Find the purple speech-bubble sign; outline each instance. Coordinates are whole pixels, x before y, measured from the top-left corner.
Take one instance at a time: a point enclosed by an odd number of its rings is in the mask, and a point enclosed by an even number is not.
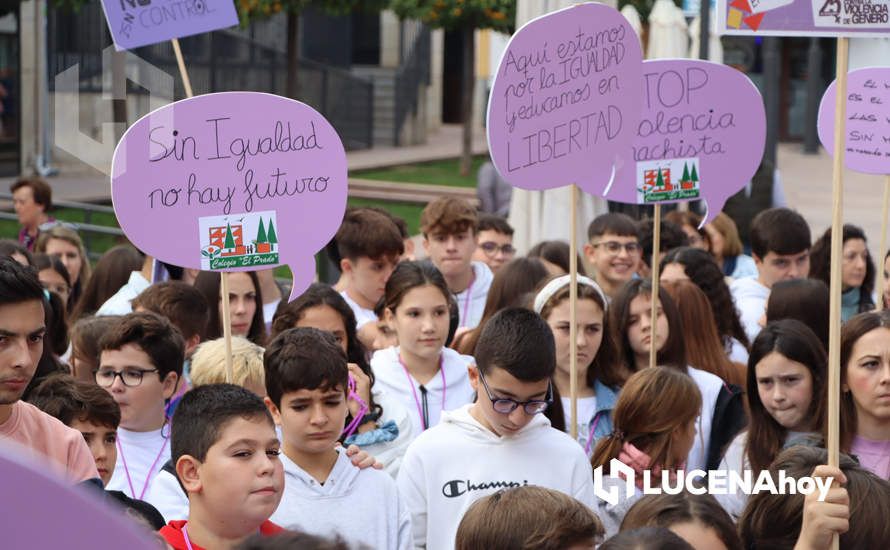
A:
[[[154,0],[102,0],[102,5],[116,50],[131,49],[164,41],[234,26],[238,24],[238,17],[233,0]]]
[[[540,190],[575,184],[589,192],[604,185],[610,178],[612,163],[631,140],[639,115],[642,54],[638,38],[626,19],[616,9],[600,4],[589,3],[563,9],[532,20],[513,35],[502,57],[491,91],[487,117],[488,141],[493,163],[503,177],[516,187]]]
[[[846,148],[844,156],[846,167],[859,172],[883,175],[890,174],[890,67],[873,67],[859,69],[848,73],[847,82],[847,107],[845,129],[846,136],[845,140]],[[818,135],[823,145],[832,156],[834,152],[834,123],[836,98],[837,94],[836,81],[833,81],[824,94],[819,108],[818,125]]]
[[[615,178],[601,196],[609,200],[638,204],[648,204],[706,199],[708,208],[704,223],[714,218],[720,211],[728,198],[746,185],[756,171],[761,161],[765,142],[766,120],[762,98],[754,84],[740,71],[724,65],[700,60],[672,59],[644,61],[642,84],[643,91],[642,116],[635,130],[635,139],[616,165]]]
[[[105,495],[97,488],[72,486],[69,481],[51,475],[41,460],[36,460],[29,451],[11,441],[0,439],[0,477],[3,481],[3,490],[9,499],[18,494],[23,497],[3,508],[3,548],[63,548],[71,550],[88,550],[107,549],[150,550],[158,548],[157,541],[153,539],[146,528],[136,525],[135,520],[125,516],[122,508],[115,508],[114,502],[103,502]]]
[[[128,129],[115,151],[112,166],[112,198],[117,219],[129,239],[142,250],[166,262],[183,267],[222,271],[244,271],[288,265],[293,273],[292,300],[310,285],[315,275],[314,254],[326,245],[338,229],[345,211],[347,196],[347,163],[344,147],[335,130],[321,114],[301,102],[278,96],[254,92],[227,92],[194,97],[167,105],[143,117]]]

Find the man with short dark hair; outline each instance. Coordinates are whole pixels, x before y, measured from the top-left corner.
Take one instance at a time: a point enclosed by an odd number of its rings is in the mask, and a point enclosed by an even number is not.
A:
[[[92,455],[80,433],[21,399],[34,374],[43,351],[45,331],[45,302],[44,291],[34,271],[8,258],[0,258],[0,443],[12,442],[42,458],[58,473],[75,482],[99,477]]]

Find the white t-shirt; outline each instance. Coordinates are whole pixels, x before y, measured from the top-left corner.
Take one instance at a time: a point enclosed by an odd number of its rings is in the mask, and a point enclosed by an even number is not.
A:
[[[271,328],[272,322],[273,322],[275,313],[282,299],[279,299],[263,305],[263,310],[264,322],[268,332]]]
[[[122,287],[103,304],[99,308],[96,313],[97,316],[102,316],[125,315],[133,312],[131,301],[148,288],[152,284],[138,271],[132,271],[127,283]]]
[[[578,425],[577,439],[581,446],[585,447],[589,438],[590,424],[596,412],[596,405],[597,403],[595,395],[590,397],[585,397],[577,399],[577,427]],[[567,430],[571,433],[570,429],[571,421],[571,398],[567,397],[562,397],[562,402]]]
[[[146,432],[136,432],[121,428],[117,429],[118,451],[114,473],[106,489],[121,491],[132,498],[143,501],[149,493],[151,484],[157,474],[163,466],[171,457],[169,430],[169,426],[165,425],[162,429]]]
[[[175,476],[167,471],[162,470],[156,475],[149,488],[144,500],[156,508],[167,522],[177,520],[187,520],[189,512],[189,500]]]
[[[735,362],[747,365],[749,356],[749,352],[739,340],[733,337],[731,338],[728,353],[728,357],[731,362]]]
[[[372,309],[368,309],[361,306],[351,298],[345,290],[340,293],[341,295],[352,310],[356,318],[356,329],[360,328],[365,324],[369,322],[374,322],[378,321],[378,317]]]
[[[696,422],[696,435],[693,445],[687,458],[686,471],[690,471],[694,469],[706,469],[707,463],[707,455],[710,441],[710,437],[717,398],[724,384],[723,380],[711,373],[694,368],[690,366],[687,372],[696,383],[700,391],[702,399],[702,407],[701,412]]]
[[[387,473],[371,469],[361,470],[351,464],[350,460],[342,451],[323,485],[282,453],[280,458],[284,466],[285,485],[281,503],[269,520],[287,529],[297,530],[320,536],[329,537],[339,534],[348,544],[356,546],[365,545],[370,548],[406,550],[413,548],[410,515],[398,491],[395,481]]]

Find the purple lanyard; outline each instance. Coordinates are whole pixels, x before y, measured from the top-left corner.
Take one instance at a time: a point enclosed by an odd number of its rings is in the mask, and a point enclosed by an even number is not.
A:
[[[187,527],[184,525],[182,529],[182,532],[184,540],[187,550],[193,550],[193,548],[188,535],[187,531]]]
[[[118,452],[120,456],[133,499],[144,500],[143,498],[152,478],[152,473],[157,464],[164,452],[168,443],[168,439],[164,437],[164,442],[154,461],[147,472],[145,482],[141,492],[137,498],[126,460],[120,439],[117,440]]]
[[[348,385],[349,399],[352,399],[359,403],[360,409],[349,425],[345,428],[341,434],[347,440],[358,428],[361,424],[363,419],[369,408],[368,404],[356,393],[356,383],[352,374],[349,374],[348,379]]]
[[[398,359],[404,371],[408,380],[416,406],[422,427],[422,430],[426,430],[428,427],[423,414],[421,405],[417,395],[413,379],[407,367],[399,354]],[[443,355],[440,355],[439,368],[442,381],[443,391],[441,410],[444,411],[446,403],[446,391],[447,387],[445,374],[444,372]]]
[[[598,413],[595,417],[589,432],[588,440],[585,446],[585,451],[587,455],[590,455],[592,444],[594,437],[594,433],[599,421],[601,416]]]

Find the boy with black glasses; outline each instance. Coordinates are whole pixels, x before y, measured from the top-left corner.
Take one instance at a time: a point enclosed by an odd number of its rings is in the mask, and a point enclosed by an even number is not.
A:
[[[560,491],[590,506],[594,501],[591,467],[582,448],[566,434],[553,428],[543,413],[553,402],[552,376],[555,369],[555,347],[552,333],[546,322],[533,312],[518,307],[500,311],[485,324],[476,348],[477,365],[469,367],[470,382],[478,395],[477,402],[443,414],[440,424],[424,432],[409,446],[398,475],[398,485],[412,517],[415,546],[430,549],[453,549],[456,531],[463,514],[473,502],[500,489],[528,485],[536,485]]]
[[[473,260],[485,263],[494,274],[504,265],[514,258],[516,251],[512,244],[514,231],[505,218],[489,214],[479,215],[476,237],[477,246],[473,256]]]
[[[181,376],[184,358],[184,341],[178,330],[166,319],[154,313],[144,312],[124,315],[99,342],[100,356],[99,367],[95,372],[96,383],[110,393],[120,407],[121,415],[117,444],[117,459],[113,475],[105,489],[122,491],[132,498],[142,501],[148,493],[151,482],[171,456],[169,440],[170,431],[165,411],[167,401],[174,395]]]
[[[594,270],[594,279],[604,292],[609,300],[630,280],[639,268],[642,252],[639,237],[639,231],[635,221],[627,215],[618,213],[607,213],[599,216],[592,221],[588,228],[588,242],[584,247],[585,257]]]

